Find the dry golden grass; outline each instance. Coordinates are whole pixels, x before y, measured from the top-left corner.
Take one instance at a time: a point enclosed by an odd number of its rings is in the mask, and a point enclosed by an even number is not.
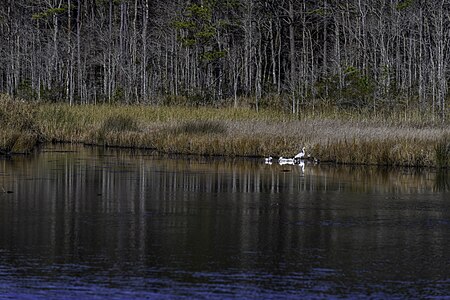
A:
[[[450,131],[448,127],[415,118],[413,113],[406,121],[395,115],[372,115],[322,110],[321,112],[306,112],[298,117],[279,112],[263,111],[257,113],[253,110],[226,108],[221,109],[207,108],[124,106],[91,106],[41,105],[39,109],[39,124],[47,140],[69,141],[114,146],[148,148],[170,153],[235,156],[291,156],[305,145],[308,154],[321,160],[340,163],[415,166],[448,166],[450,154],[447,150]]]
[[[38,126],[36,123],[36,109],[34,105],[29,104],[19,101],[15,101],[9,97],[4,95],[0,95],[0,154],[21,153],[28,153],[32,151],[39,141],[40,135]]]
[[[19,137],[24,135],[20,144],[26,144],[34,138],[46,141],[59,141],[121,147],[147,148],[169,153],[234,156],[292,156],[305,146],[308,154],[323,161],[342,163],[406,166],[428,166],[445,167],[450,166],[450,127],[419,118],[419,114],[412,112],[408,115],[392,112],[388,114],[360,113],[322,108],[321,110],[305,111],[298,116],[278,111],[263,110],[257,113],[253,110],[244,108],[200,108],[176,107],[91,105],[71,107],[63,104],[50,104],[30,105],[8,99],[0,99],[0,122],[3,128],[0,132],[0,149],[11,151]]]

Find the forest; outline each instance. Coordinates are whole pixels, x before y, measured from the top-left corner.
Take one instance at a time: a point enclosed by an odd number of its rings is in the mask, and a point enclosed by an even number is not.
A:
[[[62,102],[69,104],[112,103],[227,107],[243,105],[254,108],[277,108],[297,114],[304,108],[325,105],[341,108],[363,108],[371,110],[417,109],[444,120],[447,107],[450,53],[450,2],[442,0],[213,0],[3,0],[0,10],[0,92],[29,101]]]

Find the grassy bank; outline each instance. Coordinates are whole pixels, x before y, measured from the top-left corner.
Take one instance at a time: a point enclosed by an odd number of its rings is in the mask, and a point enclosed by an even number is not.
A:
[[[40,140],[41,135],[39,131],[39,127],[36,120],[37,112],[36,106],[17,101],[13,101],[8,97],[0,94],[0,154],[17,153],[28,153],[33,149]]]
[[[307,153],[323,161],[331,161],[339,163],[446,167],[450,165],[450,128],[439,123],[426,122],[414,116],[414,111],[408,119],[402,114],[390,114],[356,113],[327,109],[305,112],[298,116],[280,112],[266,111],[256,112],[250,109],[165,107],[92,105],[71,107],[63,104],[48,104],[32,105],[10,100],[3,96],[0,102],[0,152],[27,152],[35,142],[69,142],[111,146],[148,148],[170,153],[235,156],[291,156],[305,145]]]

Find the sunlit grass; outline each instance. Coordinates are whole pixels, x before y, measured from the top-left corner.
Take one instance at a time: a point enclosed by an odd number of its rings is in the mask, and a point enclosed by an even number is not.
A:
[[[3,152],[12,151],[17,141],[18,147],[34,140],[69,142],[109,146],[144,148],[154,149],[162,152],[188,154],[261,157],[270,155],[275,156],[292,156],[305,146],[308,154],[320,160],[341,163],[410,166],[433,166],[444,167],[450,165],[450,128],[437,120],[425,119],[412,110],[408,115],[397,111],[374,112],[364,111],[338,110],[332,107],[317,107],[313,110],[305,109],[297,115],[280,111],[263,110],[257,111],[247,108],[202,108],[154,106],[123,106],[101,105],[70,106],[63,104],[49,104],[31,105],[3,98],[0,102],[0,121],[3,125],[0,134],[0,148]]]
[[[19,153],[28,153],[34,148],[39,141],[40,137],[39,127],[36,121],[36,106],[31,104],[27,104],[19,101],[15,101],[9,97],[0,94],[0,154]]]
[[[75,141],[93,144],[149,148],[171,153],[237,156],[286,156],[293,155],[305,146],[309,155],[323,160],[342,163],[425,166],[448,166],[447,152],[443,151],[442,143],[450,134],[450,130],[438,123],[432,124],[413,117],[405,121],[392,113],[390,116],[365,113],[343,112],[328,110],[304,112],[297,117],[290,114],[263,110],[258,113],[249,109],[225,108],[221,109],[205,108],[128,106],[89,106],[43,105],[39,107],[42,130],[47,140]]]

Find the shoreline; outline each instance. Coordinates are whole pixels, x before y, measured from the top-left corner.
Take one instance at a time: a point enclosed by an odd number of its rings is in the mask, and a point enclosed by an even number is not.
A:
[[[0,157],[4,158],[28,155],[46,145],[51,144],[58,144],[62,145],[66,144],[75,145],[86,147],[118,149],[155,152],[161,155],[167,155],[201,157],[208,157],[230,159],[238,158],[241,159],[260,159],[263,164],[265,156],[259,155],[246,155],[236,154],[230,155],[222,154],[200,153],[188,151],[188,152],[174,150],[172,151],[167,151],[156,148],[125,145],[111,145],[96,143],[75,142],[63,140],[54,140],[52,141],[37,142],[29,147],[28,145],[26,150],[12,151],[7,152],[3,150],[0,151]],[[377,162],[344,161],[329,159],[323,159],[312,157],[304,160],[310,163],[317,163],[329,165],[354,166],[387,167],[427,168],[438,169],[448,169],[449,165],[422,164],[394,163],[389,163],[389,161],[376,163]],[[273,156],[274,160],[273,164],[277,164],[277,160],[281,155]]]
[[[4,116],[0,134],[0,154],[21,153],[31,152],[37,144],[53,142],[81,144],[93,146],[151,150],[169,154],[261,158],[270,156],[275,157],[292,157],[306,146],[306,154],[325,163],[362,165],[448,168],[450,164],[450,127],[445,125],[414,122],[403,122],[399,120],[383,121],[383,117],[364,117],[356,115],[348,117],[348,113],[319,115],[306,112],[299,117],[285,113],[269,111],[257,112],[243,108],[201,108],[97,105],[73,106],[61,104],[29,104],[11,100],[1,100],[0,105],[0,116]]]
[[[9,160],[15,157],[25,157],[32,154],[38,154],[41,152],[47,152],[46,148],[50,146],[68,146],[92,148],[111,150],[121,150],[133,152],[145,152],[145,155],[154,155],[158,157],[173,157],[177,158],[182,157],[187,158],[190,160],[199,160],[208,159],[224,161],[236,160],[243,161],[255,161],[259,162],[261,166],[268,166],[266,167],[276,166],[286,168],[299,166],[299,164],[278,164],[278,157],[274,158],[272,164],[265,163],[265,158],[260,156],[237,156],[214,155],[191,154],[171,152],[163,152],[156,149],[144,148],[139,148],[124,146],[110,146],[79,143],[75,143],[60,141],[56,141],[52,142],[45,142],[37,144],[29,153],[11,153],[4,155],[0,153],[0,160],[5,159]],[[305,159],[304,161],[305,165],[313,166],[332,167],[363,168],[376,168],[382,170],[416,170],[445,171],[449,169],[447,166],[443,167],[430,166],[422,165],[418,166],[410,165],[395,165],[381,164],[359,163],[328,161],[321,161],[323,160],[314,161],[310,159]],[[72,153],[76,150],[52,150],[50,152]]]

